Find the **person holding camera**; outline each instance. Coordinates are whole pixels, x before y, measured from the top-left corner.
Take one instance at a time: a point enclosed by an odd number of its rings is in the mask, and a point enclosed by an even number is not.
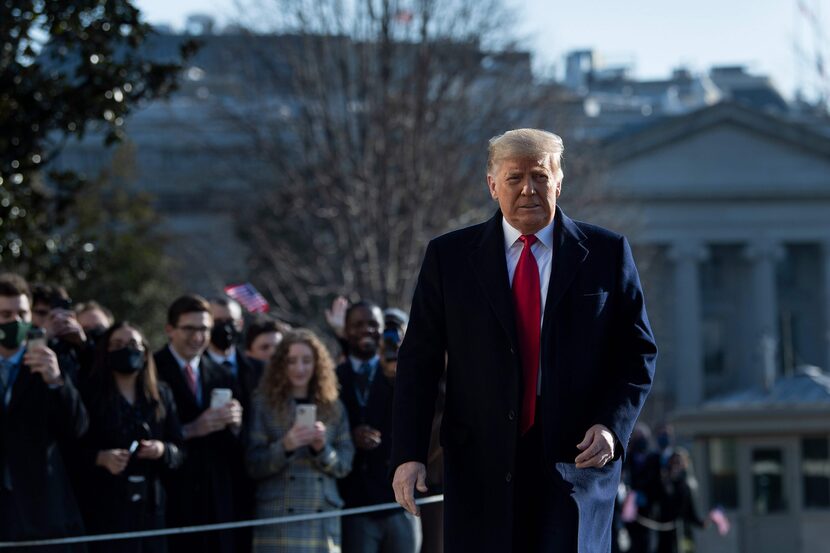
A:
[[[325,347],[315,334],[305,328],[287,332],[269,362],[253,399],[253,413],[247,455],[247,470],[256,483],[255,510],[257,518],[266,518],[324,512],[344,507],[334,479],[343,477],[351,470],[354,450],[350,437],[348,420],[345,408],[339,400],[333,361]],[[332,517],[324,519],[269,526],[259,526],[254,529],[253,552],[340,552],[340,518]]]
[[[84,329],[79,322],[73,309],[73,302],[65,288],[49,284],[37,283],[32,288],[33,301],[32,299],[33,325],[46,331],[48,347],[55,352],[62,371],[71,378],[76,386],[80,386],[82,380],[86,378],[90,371],[92,359],[92,345]]]
[[[107,329],[98,339],[92,376],[82,392],[90,415],[90,428],[82,443],[87,475],[84,503],[88,530],[92,533],[105,533],[158,529],[165,528],[166,495],[161,475],[179,467],[184,459],[182,432],[171,390],[165,383],[158,381],[154,361],[145,338],[130,322],[120,322]],[[133,553],[162,553],[167,551],[167,539],[162,537],[94,543],[89,547],[91,551]]]
[[[400,326],[391,325],[387,331],[381,332],[384,327],[384,317],[379,307],[367,300],[350,305],[346,312],[344,332],[348,345],[349,356],[336,370],[341,385],[342,399],[348,412],[356,453],[352,472],[338,483],[347,508],[392,502],[395,496],[389,484],[391,444],[392,403],[398,344],[401,340]],[[351,553],[401,552],[415,552],[421,549],[421,520],[401,510],[395,510],[347,517],[343,519],[343,533],[344,551]]]
[[[178,474],[167,481],[169,495],[168,526],[184,526],[228,522],[235,519],[238,492],[233,484],[239,480],[233,471],[242,469],[236,458],[242,454],[241,428],[243,412],[235,380],[230,371],[215,363],[205,354],[213,324],[209,302],[200,296],[186,295],[175,300],[169,308],[166,328],[169,344],[156,352],[154,358],[161,379],[170,385],[181,421],[187,456]],[[171,551],[187,553],[193,551],[231,553],[237,550],[233,531],[174,535],[169,542]]]
[[[83,534],[83,526],[66,472],[58,440],[75,441],[86,431],[88,423],[87,412],[71,379],[65,378],[54,352],[46,346],[43,334],[31,334],[31,294],[27,282],[18,274],[0,274],[0,541],[52,538]],[[40,551],[85,551],[84,546],[47,548]]]

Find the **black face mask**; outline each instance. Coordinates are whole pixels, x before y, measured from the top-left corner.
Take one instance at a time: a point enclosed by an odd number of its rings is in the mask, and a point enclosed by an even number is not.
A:
[[[126,347],[121,349],[113,351],[107,353],[107,364],[112,370],[122,374],[133,374],[142,370],[145,365],[145,352],[131,347]]]
[[[220,323],[218,322],[215,324],[211,332],[211,343],[219,349],[223,351],[228,349],[237,341],[238,333],[232,321],[225,321]]]
[[[30,323],[25,322],[18,320],[14,320],[0,325],[0,345],[9,350],[17,350],[23,343],[26,339],[27,333],[31,327]]]

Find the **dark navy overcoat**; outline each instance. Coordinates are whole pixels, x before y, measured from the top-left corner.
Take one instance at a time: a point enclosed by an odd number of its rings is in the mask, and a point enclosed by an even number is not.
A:
[[[410,322],[399,355],[395,393],[392,467],[408,461],[426,461],[435,400],[440,377],[446,368],[446,404],[440,435],[445,454],[445,550],[449,553],[473,552],[510,552],[512,539],[513,487],[521,396],[521,368],[500,212],[487,222],[446,234],[429,242],[414,295]],[[572,220],[558,208],[555,215],[553,257],[541,337],[542,403],[544,459],[548,492],[569,494],[577,504],[579,553],[609,552],[611,517],[620,474],[621,457],[652,382],[657,350],[647,317],[641,285],[628,242],[623,236],[596,226]],[[576,469],[573,463],[586,430],[597,422],[611,429],[621,446],[619,458],[602,468]]]

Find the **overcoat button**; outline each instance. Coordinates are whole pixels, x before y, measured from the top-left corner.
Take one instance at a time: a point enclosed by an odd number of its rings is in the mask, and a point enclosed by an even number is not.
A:
[[[510,410],[507,416],[508,420],[512,421],[515,420],[515,412],[514,410]]]
[[[508,471],[505,477],[505,481],[509,483],[512,479],[512,474],[509,472]]]

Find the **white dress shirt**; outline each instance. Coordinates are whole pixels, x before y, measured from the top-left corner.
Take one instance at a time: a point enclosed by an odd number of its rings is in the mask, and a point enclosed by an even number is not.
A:
[[[545,308],[551,273],[553,248],[553,236],[554,220],[549,225],[534,234],[538,240],[531,246],[531,251],[535,257],[539,272],[540,280],[541,303],[540,332],[544,318]],[[513,279],[524,245],[519,239],[522,233],[513,227],[503,217],[502,222],[505,244],[506,260],[510,284],[512,288]],[[540,367],[537,380],[537,394],[541,392],[541,357],[539,358]]]

